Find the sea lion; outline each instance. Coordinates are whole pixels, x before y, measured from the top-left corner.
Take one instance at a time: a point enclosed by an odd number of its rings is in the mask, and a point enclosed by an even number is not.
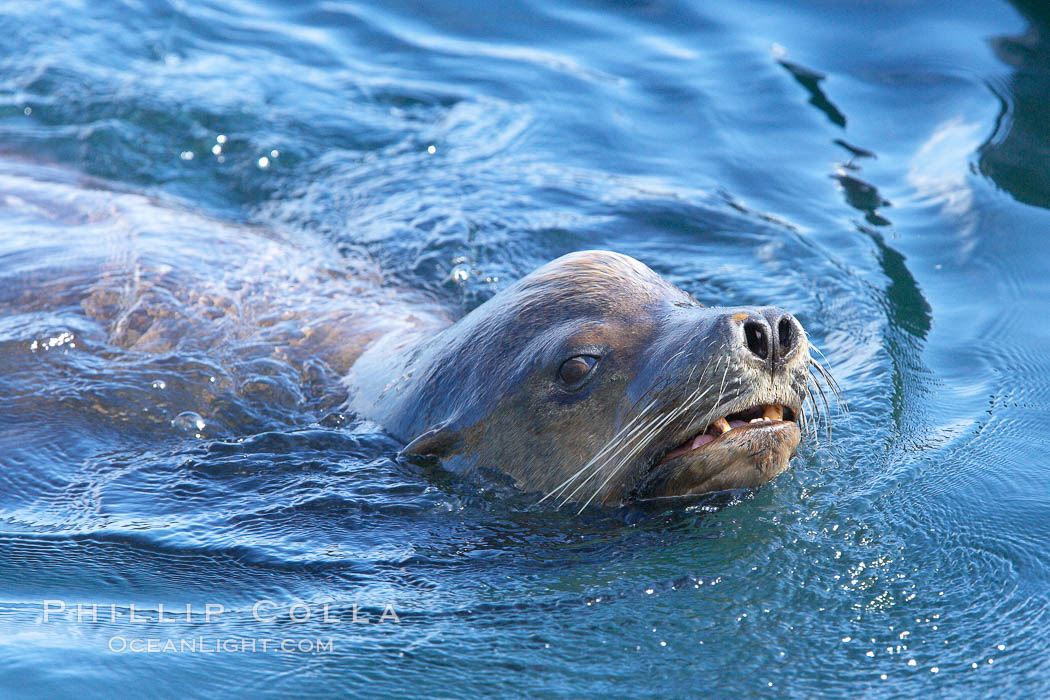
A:
[[[122,394],[119,401],[96,400],[84,406],[120,420],[166,424],[176,412],[188,410],[237,434],[302,419],[304,405],[345,406],[405,442],[404,454],[437,456],[452,470],[488,469],[506,473],[519,488],[565,502],[605,504],[759,486],[785,469],[800,441],[803,397],[809,396],[809,343],[795,317],[774,307],[707,308],[630,256],[607,251],[584,251],[566,255],[534,271],[455,322],[435,299],[384,282],[374,266],[326,256],[325,246],[307,246],[271,231],[221,223],[141,195],[117,192],[64,171],[0,162],[0,212],[9,233],[8,249],[23,262],[1,280],[0,310],[11,316],[51,308],[49,318],[66,319],[79,351],[123,359],[134,387],[134,367],[152,368],[143,355],[161,355],[193,366],[193,374],[178,372],[181,391],[166,403],[148,394]],[[312,390],[318,372],[325,377],[344,377],[340,397]]]
[[[568,254],[532,272],[445,329],[391,334],[371,342],[347,375],[349,405],[359,414],[375,421],[406,442],[405,454],[436,456],[455,471],[483,467],[508,474],[519,488],[578,503],[620,504],[626,501],[760,486],[785,470],[801,439],[799,424],[809,379],[810,352],[806,334],[795,316],[774,307],[708,308],[637,260],[615,252],[592,250]]]

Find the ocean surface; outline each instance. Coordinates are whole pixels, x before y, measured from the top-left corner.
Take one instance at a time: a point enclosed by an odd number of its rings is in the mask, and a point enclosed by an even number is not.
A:
[[[1034,0],[950,2],[512,0],[492,3],[226,0],[25,0],[0,2],[0,543],[0,696],[7,697],[790,697],[1048,697],[1050,684],[1050,13]],[[630,253],[709,305],[775,304],[796,313],[842,387],[849,412],[832,407],[830,428],[804,442],[789,471],[756,492],[667,511],[536,509],[534,498],[396,458],[401,445],[379,427],[344,412],[339,374],[323,362],[289,354],[302,327],[361,306],[365,288],[426,300],[457,318],[541,263],[586,247]],[[133,312],[116,335],[105,314],[130,299],[146,309],[201,302],[208,289],[247,291],[241,321],[186,340],[167,343],[182,318],[144,340]]]

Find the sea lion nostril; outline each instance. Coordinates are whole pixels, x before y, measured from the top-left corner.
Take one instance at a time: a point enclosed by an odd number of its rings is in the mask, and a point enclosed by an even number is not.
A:
[[[794,325],[789,317],[785,316],[778,321],[778,338],[781,357],[785,357],[792,351],[794,343]]]
[[[762,360],[766,360],[769,356],[769,336],[765,324],[753,320],[745,323],[744,328],[745,340],[748,348],[751,352]]]

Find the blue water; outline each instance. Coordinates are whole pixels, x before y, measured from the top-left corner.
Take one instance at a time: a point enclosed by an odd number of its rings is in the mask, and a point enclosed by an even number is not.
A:
[[[1036,697],[1050,695],[1050,247],[1050,14],[1033,2],[592,2],[407,3],[133,0],[106,3],[38,0],[0,3],[0,417],[0,692],[6,697],[222,696],[698,696]],[[397,459],[398,441],[344,411],[338,373],[297,344],[302,327],[360,305],[368,287],[426,300],[456,318],[546,260],[583,248],[611,248],[637,257],[707,304],[776,304],[797,314],[842,386],[851,412],[834,414],[831,438],[807,439],[787,474],[731,502],[656,513],[536,510],[528,497]],[[195,317],[197,331],[181,339],[114,334],[102,307],[135,302],[190,309],[185,294],[248,289],[237,322]],[[147,649],[149,640],[202,640],[198,649]],[[256,652],[212,647],[255,639]],[[260,640],[292,640],[294,647],[262,650]],[[119,300],[97,294],[108,283],[125,290]],[[77,620],[76,604],[98,608]]]

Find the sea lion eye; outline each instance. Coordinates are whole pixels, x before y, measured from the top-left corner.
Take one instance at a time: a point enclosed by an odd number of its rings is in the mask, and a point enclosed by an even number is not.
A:
[[[575,385],[582,381],[590,372],[596,363],[598,358],[591,355],[579,355],[564,361],[561,365],[558,371],[558,377],[561,382],[570,387]]]

